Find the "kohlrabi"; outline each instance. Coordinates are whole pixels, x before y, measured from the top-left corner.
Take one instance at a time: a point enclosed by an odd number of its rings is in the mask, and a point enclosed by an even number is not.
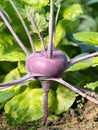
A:
[[[54,81],[58,82],[62,84],[71,89],[82,96],[95,103],[98,104],[98,99],[95,98],[90,96],[89,94],[87,95],[86,93],[92,93],[88,90],[86,90],[72,85],[63,80],[62,77],[65,73],[67,69],[67,68],[76,63],[81,61],[98,55],[98,52],[91,54],[86,55],[79,58],[68,61],[66,56],[62,51],[56,50],[54,42],[54,34],[53,30],[55,30],[54,23],[54,16],[53,18],[54,10],[54,0],[50,0],[50,9],[49,28],[49,39],[48,48],[43,42],[42,45],[42,50],[39,51],[41,52],[37,52],[34,46],[34,44],[27,27],[19,12],[18,11],[13,2],[13,0],[9,0],[12,5],[16,11],[25,29],[29,39],[31,46],[33,52],[31,54],[29,51],[24,45],[19,38],[11,26],[3,10],[0,9],[0,16],[18,43],[27,56],[26,65],[27,70],[28,74],[25,76],[19,79],[12,82],[2,83],[0,83],[0,91],[7,88],[12,85],[21,83],[26,82],[30,80],[33,80],[40,81],[43,91],[43,113],[42,122],[45,123],[47,119],[48,115],[48,93],[52,83]],[[28,17],[31,19],[31,23],[35,24],[34,21],[33,16],[31,15]],[[26,2],[30,4],[35,4],[37,3],[32,3],[31,1],[23,0]],[[42,3],[41,7],[46,5],[48,1],[46,1],[46,4]],[[25,96],[23,92],[24,97],[25,99]],[[98,95],[97,96],[98,98]]]

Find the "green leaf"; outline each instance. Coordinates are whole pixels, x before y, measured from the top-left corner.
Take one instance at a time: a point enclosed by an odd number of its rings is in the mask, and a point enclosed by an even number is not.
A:
[[[26,65],[25,61],[19,61],[18,64],[18,68],[20,73],[27,73],[26,66]]]
[[[93,59],[95,58],[90,58],[86,60],[84,60],[82,61],[74,64],[67,69],[67,71],[76,71],[85,69],[92,66],[94,63],[94,61],[92,65],[92,59]],[[80,57],[88,55],[87,53],[82,53],[84,54],[81,54],[72,59],[73,60],[74,60]]]
[[[98,55],[97,57],[93,57],[82,61],[74,64],[67,69],[67,73],[69,71],[77,71],[89,68],[90,67],[94,67],[98,66]],[[82,53],[84,54],[81,54],[77,56],[74,58],[73,59],[73,60],[83,56],[89,55],[86,53]]]
[[[98,88],[98,81],[96,81],[85,85],[84,88],[88,88],[92,90],[96,90],[94,89]],[[98,92],[98,91],[97,90],[97,92]]]
[[[75,33],[73,34],[74,38],[78,40],[83,42],[88,45],[98,45],[98,33],[96,32],[78,32],[80,33]]]
[[[98,3],[98,0],[88,0],[87,4],[90,5]]]
[[[9,117],[8,120],[9,120],[12,125],[13,123],[13,122],[21,124],[22,123],[28,121],[33,121],[39,119],[43,116],[43,92],[42,88],[37,88],[33,89],[29,87],[27,87],[27,88],[23,93],[19,94],[14,97],[9,101],[5,104],[5,113],[10,116]],[[49,112],[52,111],[52,112],[54,111],[55,101],[55,96],[53,90],[50,90],[48,96],[49,96],[48,100],[48,104]],[[10,119],[10,118],[14,119],[12,123]]]
[[[11,98],[16,94],[14,92],[10,91],[11,92],[7,91],[3,91],[1,92],[0,93],[0,103],[6,102],[6,101]]]
[[[61,20],[57,25],[56,29],[55,38],[55,43],[56,47],[58,44],[62,39],[63,38],[64,38],[66,31],[64,26],[65,22],[65,20]]]
[[[17,79],[20,78],[20,74],[18,70],[18,68],[16,68],[14,69],[7,74],[4,80],[4,82],[12,81]]]
[[[82,14],[83,14],[83,11],[80,5],[79,4],[75,4],[71,6],[66,9],[65,10],[63,14],[64,19],[71,21],[75,21],[77,18],[78,17]]]
[[[72,91],[66,87],[60,84],[58,87],[57,91],[56,89],[57,99],[57,108],[55,112],[57,113],[55,114],[60,114],[66,111],[71,107],[74,102],[76,98],[76,94]]]
[[[48,23],[46,22],[45,15],[41,14],[40,15],[37,11],[36,13],[36,10],[32,9],[31,7],[27,6],[26,9],[26,15],[29,21],[33,21],[30,27],[31,27],[33,33],[36,33],[44,31],[48,26]],[[31,17],[32,15],[32,19]]]
[[[23,85],[22,84],[20,85],[14,85],[8,88],[9,89],[6,88],[1,91],[0,92],[0,103],[6,102],[7,100],[11,98],[17,94],[21,92],[25,89],[25,85],[24,87],[19,87]],[[20,75],[17,68],[11,71],[11,72],[7,74],[4,80],[4,82],[12,81],[17,79],[20,78]]]
[[[49,0],[22,0],[25,2],[29,5],[42,7],[45,6],[49,3]]]
[[[19,48],[18,42],[17,44],[13,37],[7,34],[0,34],[0,61],[12,61],[10,62],[16,61],[25,60],[26,58],[25,54],[24,53],[20,47]]]

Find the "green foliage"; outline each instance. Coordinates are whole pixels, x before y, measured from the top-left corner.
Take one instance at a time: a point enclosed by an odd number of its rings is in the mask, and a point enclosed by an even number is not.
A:
[[[94,31],[98,31],[97,27],[98,23],[98,12],[96,7],[90,6],[97,2],[97,0],[92,0],[84,2],[80,0],[82,4],[80,5],[78,0],[55,0],[55,11],[54,15],[55,19],[59,13],[55,30],[55,45],[59,50],[61,49],[67,56],[69,60],[74,57],[76,58],[81,56],[86,55],[90,52],[98,51],[98,33]],[[33,121],[41,118],[43,114],[42,101],[42,89],[39,83],[38,84],[32,81],[18,85],[10,87],[0,92],[0,110],[4,105],[5,112],[10,123],[13,125],[21,124],[21,123],[29,121]],[[0,20],[0,81],[5,82],[12,81],[19,78],[27,73],[25,65],[26,56],[25,55],[1,19]],[[27,25],[33,39],[36,50],[39,51],[41,50],[41,45],[38,36],[34,33],[41,33],[47,42],[48,44],[48,37],[49,37],[48,33],[49,11],[49,0],[21,0],[14,1],[15,3]],[[68,82],[76,86],[88,88],[97,93],[98,93],[98,57],[94,57],[75,64],[69,68],[63,78]],[[53,83],[52,87],[49,93],[49,101],[48,99],[49,107],[49,117],[53,112],[56,114],[60,114],[67,111],[73,104],[76,99],[76,94],[72,91],[68,89],[64,86]],[[31,51],[27,36],[23,27],[17,15],[8,0],[0,0],[0,8],[4,9],[7,14],[10,23],[17,34],[25,46]],[[65,36],[67,32],[73,33],[74,38],[79,41],[77,43],[70,41],[70,39]],[[29,17],[29,13],[31,13],[35,21],[37,29],[31,25]],[[83,12],[84,9],[85,15],[80,16]],[[84,32],[78,32],[82,30]],[[93,46],[87,46],[91,44]],[[15,66],[14,64],[15,61]]]
[[[5,104],[5,113],[11,117],[7,119],[10,119],[10,118],[14,119],[14,121],[9,123],[14,124],[12,123],[18,124],[16,123],[20,124],[27,121],[32,121],[42,118],[43,114],[43,99],[42,101],[43,97],[42,98],[43,94],[42,88],[36,88],[34,89],[30,87],[27,87],[25,91],[24,92],[17,95]],[[53,90],[50,90],[48,96],[49,96],[48,101],[49,112],[53,112],[55,109],[55,105],[56,101],[55,96]],[[8,120],[10,121],[12,120]]]
[[[76,20],[83,12],[83,11],[80,5],[79,4],[75,4],[66,8],[65,9],[63,12],[63,18],[60,20],[59,21],[56,28],[55,39],[55,45],[58,45],[59,43],[64,37],[67,31],[72,32],[73,32],[74,29],[75,31],[75,27],[76,29],[78,24]]]
[[[25,60],[26,59],[25,55],[21,49],[13,38],[13,37],[7,34],[1,34],[0,37],[0,61],[12,61],[10,62],[15,61]]]
[[[88,45],[98,45],[98,33],[96,32],[78,32],[80,33],[75,33],[73,34],[74,38],[78,40],[83,42]]]
[[[64,10],[64,11],[63,15],[64,19],[71,21],[75,21],[79,15],[80,16],[82,13],[83,15],[83,11],[80,5],[79,4],[75,4],[71,6]]]
[[[98,88],[98,81],[94,82],[92,82],[88,84],[85,85],[84,88],[88,88],[94,91],[94,90]]]
[[[39,13],[38,14],[38,10],[37,12],[35,8],[35,10],[29,7],[26,7],[26,15],[29,21],[33,21],[33,24],[31,26],[32,32],[35,33],[41,32],[45,30],[48,26],[48,23],[47,23],[44,15]]]
[[[71,91],[67,88],[64,86],[60,84],[57,89],[56,91],[57,97],[57,101],[56,114],[60,114],[68,110],[74,102],[76,98],[76,94],[72,91]]]
[[[37,6],[41,6],[39,7],[46,6],[49,2],[49,0],[35,0],[37,1],[33,0],[22,0],[25,2],[30,5]]]
[[[7,89],[5,88],[4,90],[0,91],[0,103],[6,102],[7,100],[13,97],[19,93],[23,92],[24,88],[25,90],[25,85],[24,87],[21,83],[21,85],[16,85],[12,86]],[[18,69],[17,68],[13,70],[8,73],[5,77],[3,81],[5,82],[12,81],[21,77],[20,76]],[[23,87],[20,87],[21,86]]]
[[[86,60],[79,62],[73,65],[69,68],[68,67],[67,71],[76,71],[86,69],[90,67],[93,67],[94,65],[94,67],[98,65],[98,56],[96,57],[90,58]],[[74,59],[78,58],[82,56],[84,56],[88,55],[84,53],[84,54],[79,55],[74,58]]]

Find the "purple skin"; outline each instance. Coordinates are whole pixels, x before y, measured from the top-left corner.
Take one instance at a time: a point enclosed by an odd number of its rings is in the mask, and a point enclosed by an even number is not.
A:
[[[20,19],[26,31],[28,38],[30,42],[33,53],[31,55],[30,53],[23,44],[17,35],[14,31],[2,10],[0,10],[0,16],[5,23],[16,40],[17,42],[28,57],[26,61],[26,66],[28,73],[27,75],[19,79],[12,82],[2,83],[0,83],[0,89],[2,92],[2,89],[8,89],[8,87],[12,85],[17,84],[31,80],[39,80],[42,86],[43,90],[43,109],[44,111],[42,121],[44,123],[46,122],[48,115],[48,93],[51,86],[52,81],[55,81],[60,83],[71,89],[82,96],[95,103],[98,104],[98,100],[98,96],[96,93],[95,96],[97,99],[96,99],[86,94],[87,93],[93,94],[89,91],[72,85],[68,83],[62,79],[62,75],[63,75],[67,68],[76,63],[81,61],[98,55],[98,52],[86,55],[76,59],[68,61],[66,57],[62,51],[54,50],[53,39],[53,0],[50,1],[50,13],[49,32],[49,41],[48,50],[46,51],[45,52],[46,48],[42,49],[44,51],[38,52],[36,52],[33,42],[27,27],[26,26],[20,14],[17,9],[12,0],[9,0],[9,1],[12,5]]]
[[[46,77],[56,78],[61,77],[62,73],[63,74],[67,67],[67,59],[65,55],[64,56],[63,52],[55,50],[56,51],[53,51],[52,59],[48,58],[48,55],[46,51],[44,51],[37,53],[31,54],[26,61],[26,63],[27,71],[31,74],[35,73],[36,74],[40,74]]]

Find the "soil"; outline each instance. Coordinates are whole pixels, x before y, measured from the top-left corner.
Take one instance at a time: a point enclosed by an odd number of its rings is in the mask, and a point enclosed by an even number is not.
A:
[[[72,107],[65,113],[63,113],[59,118],[58,116],[57,120],[51,121],[47,121],[46,125],[44,126],[40,124],[36,123],[28,122],[30,123],[25,123],[22,125],[16,128],[11,128],[11,127],[8,123],[4,115],[4,113],[3,111],[0,115],[0,130],[98,130],[98,105],[95,104],[89,101],[85,103],[82,108],[78,108]]]

